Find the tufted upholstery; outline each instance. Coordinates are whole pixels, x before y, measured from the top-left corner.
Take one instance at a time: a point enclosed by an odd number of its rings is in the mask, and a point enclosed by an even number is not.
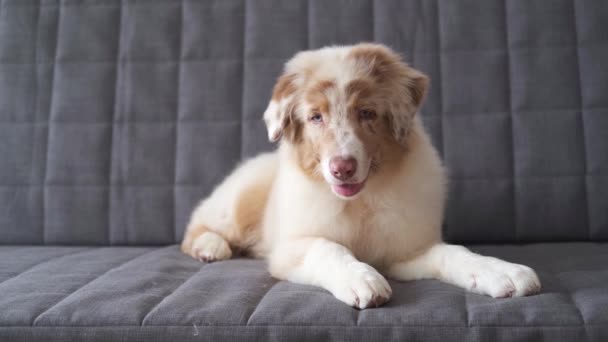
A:
[[[446,237],[453,241],[509,241],[602,240],[608,238],[608,66],[607,5],[601,1],[543,0],[434,1],[362,0],[319,1],[237,0],[194,1],[78,0],[2,0],[0,16],[0,242],[12,244],[165,244],[180,241],[189,211],[240,159],[270,148],[261,119],[272,85],[285,60],[301,49],[374,40],[391,46],[432,77],[432,88],[421,114],[450,171],[450,200],[445,225]]]
[[[145,341],[232,340],[237,337],[259,340],[438,340],[608,341],[608,245],[608,235],[608,2],[599,0],[253,0],[0,0],[0,337],[0,341]],[[274,81],[286,60],[298,50],[372,40],[390,45],[432,78],[431,90],[420,114],[449,170],[450,194],[444,229],[447,240],[467,243],[486,242],[517,245],[475,245],[477,251],[535,267],[544,286],[542,295],[503,301],[475,295],[436,281],[393,283],[394,299],[381,309],[357,311],[340,304],[322,289],[272,280],[261,261],[239,259],[204,266],[180,253],[177,248],[190,210],[242,159],[270,149],[261,118]]]
[[[608,338],[608,271],[605,266],[608,255],[607,244],[577,243],[554,244],[527,246],[477,246],[474,250],[533,266],[543,281],[543,293],[536,296],[511,299],[495,299],[466,292],[461,289],[435,281],[391,282],[394,294],[390,302],[381,308],[358,311],[338,302],[325,290],[315,287],[276,281],[269,277],[262,261],[239,259],[205,265],[182,255],[177,246],[161,247],[0,247],[0,341],[9,338],[31,341],[77,340],[110,341],[120,340],[147,341],[233,341],[238,337],[262,341],[321,340],[327,339],[368,341],[409,340],[442,341],[462,340],[501,341],[582,341],[586,339],[604,341]],[[567,254],[567,259],[554,257]]]

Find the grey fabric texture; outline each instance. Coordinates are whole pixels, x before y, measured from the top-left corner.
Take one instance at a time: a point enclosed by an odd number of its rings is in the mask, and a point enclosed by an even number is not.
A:
[[[261,117],[283,63],[298,50],[371,40],[391,46],[433,79],[431,89],[421,115],[450,172],[450,196],[445,225],[445,237],[458,242],[507,242],[605,240],[608,236],[608,69],[608,6],[606,1],[541,0],[434,1],[410,0],[290,0],[180,0],[103,0],[4,0],[0,1],[0,239],[1,244],[47,244],[148,245],[176,243],[181,239],[188,215],[198,200],[206,195],[242,159],[270,148]]]
[[[462,289],[433,280],[410,282],[391,282],[393,297],[388,304],[380,308],[360,311],[339,303],[329,292],[319,288],[275,280],[268,275],[264,263],[258,260],[238,259],[204,265],[182,254],[177,246],[157,247],[24,247],[0,246],[0,340],[50,341],[86,339],[96,341],[124,340],[137,341],[232,340],[239,337],[262,341],[308,340],[313,341],[330,338],[341,340],[379,341],[412,339],[430,341],[461,340],[508,341],[575,341],[590,340],[605,341],[608,336],[608,272],[608,245],[588,242],[499,246],[485,245],[473,246],[474,251],[533,266],[543,283],[543,292],[536,296],[511,299],[496,299],[466,292]]]
[[[0,0],[0,246],[0,341],[229,341],[239,338],[264,341],[375,340],[608,341],[608,244],[608,193],[608,2],[587,0],[288,0]],[[474,246],[475,251],[528,265],[538,270],[544,289],[539,296],[502,300],[476,295],[436,281],[392,282],[393,299],[380,309],[357,311],[338,302],[324,289],[281,282],[270,277],[262,261],[239,259],[204,265],[180,253],[178,247],[190,211],[240,160],[273,148],[268,142],[261,117],[284,62],[299,50],[364,41],[386,43],[431,77],[431,88],[420,114],[449,171],[450,194],[444,229],[447,240],[455,242],[526,243],[551,240],[551,244]]]

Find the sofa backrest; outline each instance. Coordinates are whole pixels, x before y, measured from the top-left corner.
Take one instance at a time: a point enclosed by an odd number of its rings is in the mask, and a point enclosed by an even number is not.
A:
[[[447,240],[462,242],[518,242],[571,240],[600,240],[608,237],[608,1],[539,0],[464,0],[307,0],[178,0],[1,0],[0,5],[0,244],[166,244],[180,241],[190,210],[243,158],[270,149],[261,117],[273,84],[285,61],[297,51],[326,45],[374,41],[389,45],[432,78],[431,90],[421,114],[450,172],[450,196],[444,229]]]

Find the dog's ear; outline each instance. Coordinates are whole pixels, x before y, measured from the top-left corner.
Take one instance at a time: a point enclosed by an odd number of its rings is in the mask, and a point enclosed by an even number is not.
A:
[[[428,90],[429,84],[429,80],[428,76],[417,70],[410,67],[408,67],[408,77],[407,75],[408,83],[408,89],[413,103],[417,112],[419,108],[422,104],[426,96]]]
[[[272,97],[266,110],[264,113],[264,120],[267,128],[269,141],[274,142],[278,141],[283,136],[285,131],[293,118],[295,109],[297,84],[296,86],[296,74],[286,72],[278,78],[273,90]]]
[[[426,96],[429,84],[429,78],[419,71],[404,64],[399,67],[401,68],[399,84],[395,89],[399,91],[390,96],[389,113],[389,118],[393,135],[396,141],[402,145],[406,144],[407,139],[412,123],[413,119],[423,102]]]
[[[421,72],[407,65],[398,54],[383,45],[375,44],[361,44],[351,52],[362,68],[367,68],[369,74],[379,85],[386,97],[386,114],[395,140],[401,144],[405,145],[413,118],[421,105],[426,95],[429,83],[428,77]]]

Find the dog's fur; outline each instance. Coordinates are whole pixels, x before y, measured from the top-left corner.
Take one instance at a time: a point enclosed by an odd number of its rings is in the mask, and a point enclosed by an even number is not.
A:
[[[396,53],[381,45],[361,44],[347,47],[331,47],[299,53],[286,64],[284,74],[278,79],[268,108],[264,114],[270,141],[281,141],[277,152],[263,154],[242,164],[199,205],[192,215],[182,246],[184,252],[202,261],[226,260],[237,250],[268,259],[271,274],[277,278],[324,287],[340,300],[355,307],[364,308],[381,305],[391,297],[391,288],[382,274],[400,280],[434,278],[463,287],[471,291],[496,297],[522,296],[540,291],[540,283],[534,271],[528,267],[474,254],[463,247],[443,244],[441,234],[446,187],[444,168],[416,113],[427,91],[428,78],[402,61]],[[335,158],[349,158],[356,161],[356,170],[349,179],[341,180],[332,165]]]

